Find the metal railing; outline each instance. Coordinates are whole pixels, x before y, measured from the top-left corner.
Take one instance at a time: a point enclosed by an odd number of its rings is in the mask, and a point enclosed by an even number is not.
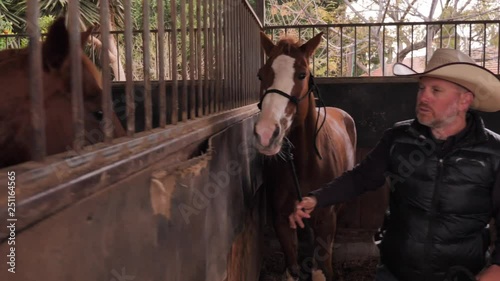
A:
[[[487,68],[495,74],[500,74],[500,38],[499,34],[500,26],[500,21],[452,21],[389,23],[345,24],[286,26],[268,26],[263,29],[276,40],[285,35],[293,36],[305,41],[320,32],[324,32],[324,39],[318,48],[313,59],[313,69],[316,77],[353,77],[376,76],[392,76],[392,65],[396,62],[402,62],[419,71],[423,70],[433,51],[439,48],[451,48],[458,49],[468,54],[480,65]]]
[[[101,43],[98,53],[93,43],[88,53],[101,70],[103,85],[103,129],[105,143],[112,144],[111,124],[114,103],[111,82],[124,81],[126,112],[123,116],[128,137],[136,135],[135,120],[137,99],[144,103],[145,131],[153,130],[153,111],[158,112],[159,128],[243,106],[258,101],[258,86],[255,82],[255,75],[262,63],[259,36],[262,25],[246,0],[190,0],[170,1],[171,8],[164,7],[164,1],[157,0],[158,27],[150,28],[149,1],[143,1],[143,27],[141,31],[132,31],[131,0],[125,0],[125,31],[110,31],[108,1],[100,1],[100,31],[93,34],[92,43],[97,38]],[[33,160],[43,160],[47,156],[45,138],[45,110],[44,106],[40,39],[44,37],[36,26],[39,16],[39,1],[28,1],[27,34],[0,36],[0,48],[16,48],[27,47],[30,51],[30,72],[33,128],[36,134],[33,140]],[[81,70],[80,46],[79,1],[68,1],[68,29],[70,34],[72,85],[72,93],[74,141],[73,150],[80,151],[85,141]],[[153,103],[152,82],[158,85],[158,103]],[[143,95],[139,98],[135,93],[138,86],[134,81],[142,81]],[[164,22],[164,11],[170,11],[170,22]],[[117,67],[112,67],[112,60],[118,61]]]

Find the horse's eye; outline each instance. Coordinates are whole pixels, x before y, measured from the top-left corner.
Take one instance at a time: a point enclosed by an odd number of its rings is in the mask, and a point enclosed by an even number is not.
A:
[[[305,73],[299,73],[298,75],[298,79],[301,80],[305,79],[306,75]]]
[[[95,111],[94,113],[93,111],[94,118],[99,121],[102,121],[103,117],[103,112],[101,111]]]

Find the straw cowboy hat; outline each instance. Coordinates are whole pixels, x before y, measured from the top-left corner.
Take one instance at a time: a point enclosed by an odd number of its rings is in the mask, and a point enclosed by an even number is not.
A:
[[[486,112],[494,112],[500,110],[500,80],[490,71],[478,65],[468,56],[458,50],[452,49],[442,49],[436,50],[428,62],[424,72],[420,73],[401,63],[396,63],[393,67],[393,73],[398,76],[403,76],[419,78],[423,76],[438,78],[452,82],[464,87],[474,94],[474,99],[470,108]]]

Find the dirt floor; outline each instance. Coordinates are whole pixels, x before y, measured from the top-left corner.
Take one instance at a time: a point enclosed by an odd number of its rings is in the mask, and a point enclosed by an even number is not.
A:
[[[281,247],[278,241],[274,235],[274,231],[270,227],[266,227],[264,232],[266,244],[263,249],[263,264],[260,276],[259,281],[287,281],[284,274],[285,270],[285,265],[284,256],[281,250]],[[368,257],[361,260],[354,260],[338,261],[333,263],[334,275],[334,281],[373,281],[375,273],[376,266],[378,262],[378,257]]]
[[[374,281],[375,269],[378,262],[378,258],[369,258],[371,259],[336,262],[333,264],[334,272],[334,280],[339,281]],[[283,258],[283,254],[280,252],[275,252],[274,254],[264,260],[264,264],[259,281],[287,281],[283,273],[285,269]]]

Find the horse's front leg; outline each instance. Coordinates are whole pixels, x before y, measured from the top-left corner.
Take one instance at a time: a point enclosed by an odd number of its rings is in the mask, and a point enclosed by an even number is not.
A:
[[[332,207],[330,208],[319,208],[314,211],[313,223],[316,236],[314,243],[314,254],[318,267],[319,268],[313,271],[313,281],[320,280],[324,280],[329,281],[333,280],[332,256],[333,248],[333,243],[336,230],[336,214]]]
[[[290,227],[288,217],[293,211],[294,207],[294,201],[290,194],[288,194],[282,189],[278,188],[273,190],[273,223],[276,234],[282,248],[284,254],[286,266],[289,275],[295,278],[299,277],[300,269],[297,260],[297,243],[295,230]]]
[[[277,213],[274,219],[274,226],[276,233],[278,239],[281,245],[284,254],[286,266],[288,273],[287,275],[294,278],[298,278],[300,273],[300,269],[298,265],[297,258],[297,246],[296,233],[294,229],[290,228],[288,220],[288,216],[284,213]]]

